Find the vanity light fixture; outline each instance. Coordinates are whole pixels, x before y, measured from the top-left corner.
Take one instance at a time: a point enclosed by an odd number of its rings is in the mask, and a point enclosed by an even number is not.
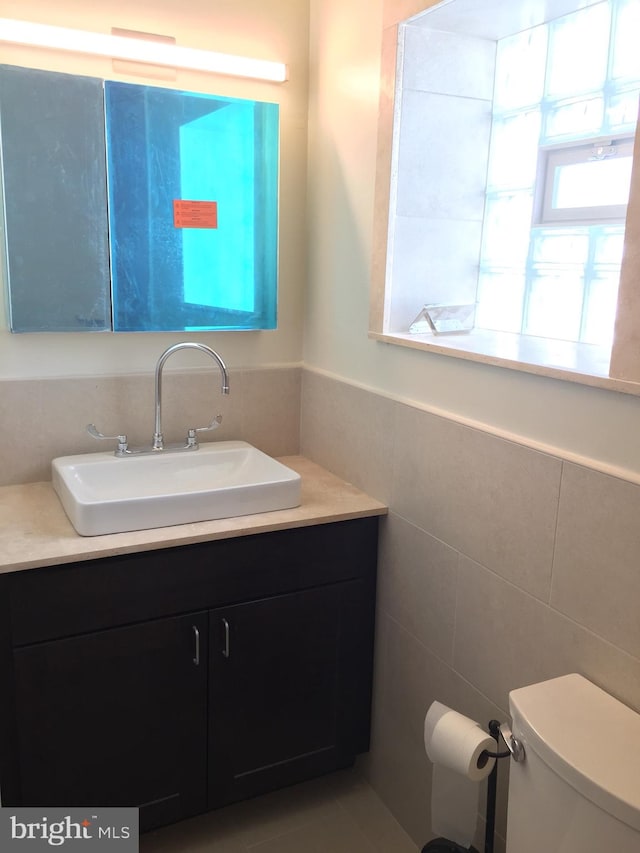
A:
[[[91,32],[62,27],[4,18],[0,18],[0,42],[70,51],[144,63],[278,82],[284,82],[287,78],[287,66],[283,63],[232,55],[160,42]]]

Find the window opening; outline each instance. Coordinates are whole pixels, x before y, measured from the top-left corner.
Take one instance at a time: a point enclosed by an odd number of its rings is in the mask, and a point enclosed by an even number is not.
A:
[[[613,336],[624,231],[640,85],[640,53],[631,35],[640,25],[640,7],[636,0],[609,0],[498,41],[482,248],[480,262],[476,327],[609,346]]]
[[[561,223],[570,225],[583,222],[602,223],[608,221],[624,222],[629,194],[632,164],[633,138],[626,137],[587,145],[581,144],[541,150],[536,188],[537,203],[534,215],[534,225]]]

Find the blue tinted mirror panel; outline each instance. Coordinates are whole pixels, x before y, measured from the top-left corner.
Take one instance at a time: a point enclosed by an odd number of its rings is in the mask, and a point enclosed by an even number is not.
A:
[[[270,329],[276,326],[277,274],[278,150],[278,105],[115,82],[105,82],[113,318],[114,331],[162,331],[212,329]]]
[[[11,328],[13,332],[107,330],[111,328],[104,118],[102,80],[72,75],[0,65],[0,97],[2,169],[6,238],[6,275],[9,287]]]

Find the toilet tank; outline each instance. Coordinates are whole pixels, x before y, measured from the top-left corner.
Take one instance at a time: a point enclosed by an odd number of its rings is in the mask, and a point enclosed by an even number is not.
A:
[[[526,754],[523,762],[510,761],[507,833],[507,853],[640,853],[640,715],[618,701],[578,674],[572,674],[515,690],[509,693],[513,735],[524,744]]]

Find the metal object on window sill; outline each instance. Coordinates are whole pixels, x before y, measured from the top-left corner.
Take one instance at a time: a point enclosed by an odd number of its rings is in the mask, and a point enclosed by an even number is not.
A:
[[[424,333],[432,333],[436,335],[459,334],[470,332],[474,327],[476,303],[451,305],[441,304],[425,304],[422,309],[409,328],[409,332],[413,334]]]

